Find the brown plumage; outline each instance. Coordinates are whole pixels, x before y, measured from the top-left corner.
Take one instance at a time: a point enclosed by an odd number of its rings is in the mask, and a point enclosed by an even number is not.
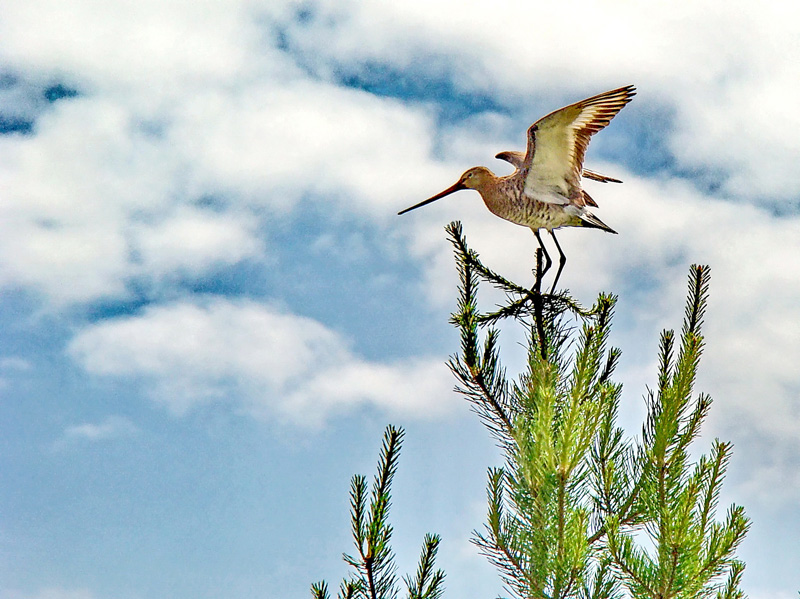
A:
[[[553,284],[553,290],[567,260],[553,231],[561,227],[581,226],[601,229],[611,233],[616,233],[585,207],[598,205],[581,187],[581,175],[603,181],[619,181],[583,168],[583,161],[591,136],[609,124],[610,120],[635,96],[635,88],[630,85],[597,95],[557,110],[538,120],[528,129],[525,155],[515,152],[503,152],[496,156],[512,163],[517,169],[510,176],[498,177],[485,167],[474,167],[466,171],[454,185],[434,196],[398,213],[402,214],[437,200],[461,189],[474,189],[479,192],[487,208],[495,215],[533,230],[546,258],[545,272],[550,266],[551,261],[539,234],[539,229],[547,229],[553,238],[560,255],[560,265]]]

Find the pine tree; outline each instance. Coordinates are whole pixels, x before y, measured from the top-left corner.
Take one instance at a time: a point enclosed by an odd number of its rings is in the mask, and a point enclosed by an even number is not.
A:
[[[475,531],[473,541],[497,568],[509,592],[522,599],[743,599],[740,587],[744,564],[734,556],[750,525],[742,507],[731,505],[722,521],[717,519],[718,498],[733,446],[715,439],[709,453],[693,463],[688,451],[711,407],[711,397],[692,394],[704,341],[701,333],[710,277],[708,266],[691,266],[684,323],[678,341],[672,330],[661,333],[657,385],[645,395],[647,414],[641,438],[630,439],[617,423],[622,386],[611,379],[621,351],[607,346],[616,297],[602,293],[590,309],[583,308],[566,293],[542,294],[542,252],[538,249],[533,289],[515,284],[484,266],[477,253],[468,247],[459,222],[446,227],[454,247],[460,278],[458,306],[451,320],[461,334],[461,351],[449,361],[461,391],[504,453],[504,466],[488,469],[488,513],[484,531]],[[356,573],[341,583],[338,598],[393,599],[399,595],[388,515],[391,488],[403,432],[390,426],[386,433],[368,505],[366,478],[354,476],[351,489],[351,519],[357,554],[343,557]],[[436,599],[442,594],[444,573],[433,568],[440,537],[427,534],[415,577],[404,577],[408,599]],[[507,319],[525,328],[528,335],[527,369],[515,380],[509,380],[500,361],[498,323]],[[490,312],[480,312],[476,295],[481,280],[505,292],[507,303]],[[325,582],[311,586],[315,599],[330,598]]]
[[[541,295],[541,252],[537,256],[536,285],[530,291],[487,269],[468,245],[458,222],[446,228],[454,246],[461,280],[458,308],[451,320],[461,333],[461,353],[449,362],[464,394],[505,453],[505,466],[489,470],[487,523],[483,532],[475,532],[474,542],[499,570],[508,589],[518,597],[535,599],[605,599],[631,597],[652,599],[743,598],[739,585],[744,565],[734,556],[750,525],[741,507],[733,505],[722,522],[715,519],[720,489],[732,447],[716,439],[709,455],[692,464],[688,450],[709,410],[712,399],[703,393],[693,400],[693,389],[703,344],[701,330],[709,283],[709,267],[692,266],[689,279],[689,295],[677,356],[673,331],[662,333],[657,390],[647,392],[647,419],[640,441],[630,440],[616,423],[622,386],[610,379],[621,352],[607,345],[616,297],[602,293],[591,309],[582,309],[568,294]],[[529,341],[527,370],[515,381],[508,381],[498,355],[498,330],[491,325],[509,317],[527,328]],[[483,313],[478,310],[477,293],[480,279],[504,291],[509,301],[493,312]]]

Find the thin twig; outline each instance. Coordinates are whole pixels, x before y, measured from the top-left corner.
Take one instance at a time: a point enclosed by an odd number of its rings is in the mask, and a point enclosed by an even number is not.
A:
[[[618,567],[632,580],[638,585],[645,590],[648,597],[657,597],[654,590],[647,584],[620,559],[620,557],[611,544],[609,544],[609,551],[611,554],[612,558]]]
[[[508,435],[513,438],[514,434],[514,429],[509,418],[505,411],[486,384],[481,372],[476,368],[470,367],[469,371],[472,376],[473,381],[476,383],[484,397],[487,398],[492,407],[501,419]]]
[[[378,599],[377,591],[374,580],[373,568],[372,567],[373,561],[373,557],[364,557],[364,563],[368,581],[370,595],[371,599]],[[370,552],[372,549],[370,546]]]

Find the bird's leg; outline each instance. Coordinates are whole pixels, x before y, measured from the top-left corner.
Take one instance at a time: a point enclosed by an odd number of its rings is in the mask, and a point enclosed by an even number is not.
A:
[[[536,251],[536,260],[535,281],[533,289],[534,293],[532,297],[534,312],[534,318],[540,354],[543,361],[547,359],[547,353],[545,339],[543,312],[543,297],[541,293],[541,283],[545,273],[550,267],[552,263],[539,234],[538,229],[534,229],[534,233],[538,241],[540,246]],[[547,263],[543,269],[542,265],[542,256],[546,257]]]
[[[552,264],[552,261],[543,243],[539,233],[538,229],[534,229],[534,233],[539,244],[543,255],[545,259],[545,265],[543,269],[539,272],[537,272],[537,277],[539,283],[546,273],[550,268]]]
[[[554,280],[553,283],[550,294],[552,295],[555,290],[556,285],[566,263],[566,257],[561,248],[553,231],[550,229],[550,233],[560,254],[559,267]]]

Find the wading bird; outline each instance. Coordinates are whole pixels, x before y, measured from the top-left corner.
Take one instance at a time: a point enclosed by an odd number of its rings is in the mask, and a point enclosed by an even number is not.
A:
[[[403,214],[463,189],[473,189],[479,192],[488,209],[494,214],[509,221],[532,229],[542,250],[546,263],[542,275],[550,268],[552,262],[539,234],[540,229],[548,229],[560,254],[559,267],[550,293],[554,290],[567,259],[554,235],[554,229],[562,227],[590,227],[616,233],[585,207],[597,205],[581,186],[581,176],[606,182],[618,180],[583,169],[583,161],[591,136],[609,124],[610,120],[635,96],[635,87],[630,85],[588,98],[555,111],[540,119],[527,130],[527,153],[501,152],[497,157],[506,160],[516,167],[515,172],[508,176],[498,177],[485,167],[479,166],[467,170],[454,185],[426,200],[399,212]]]

